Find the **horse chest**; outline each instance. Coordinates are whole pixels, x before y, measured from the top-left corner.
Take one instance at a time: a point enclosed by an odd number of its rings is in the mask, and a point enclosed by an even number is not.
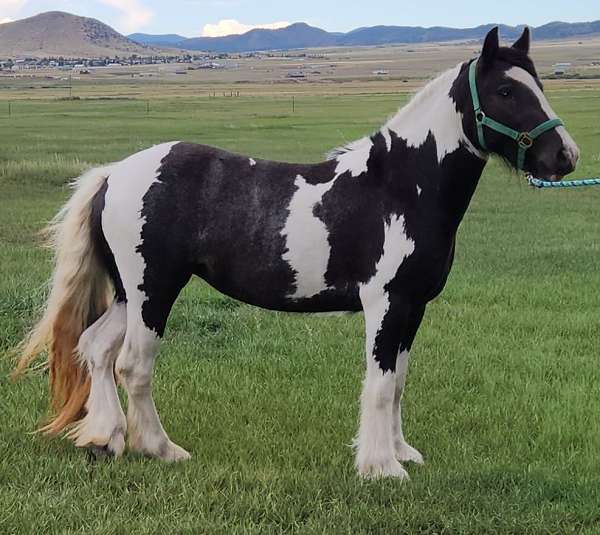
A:
[[[397,284],[401,289],[403,294],[407,293],[412,296],[414,300],[425,303],[435,298],[444,288],[451,269],[454,257],[454,239],[443,243],[439,242],[432,244],[420,244],[417,240],[414,254],[397,272]]]

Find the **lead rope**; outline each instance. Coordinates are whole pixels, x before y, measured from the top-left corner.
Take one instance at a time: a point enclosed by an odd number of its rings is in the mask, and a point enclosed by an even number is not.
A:
[[[569,188],[600,185],[600,177],[594,177],[586,179],[562,181],[552,181],[542,180],[529,175],[527,178],[529,185],[538,188]]]

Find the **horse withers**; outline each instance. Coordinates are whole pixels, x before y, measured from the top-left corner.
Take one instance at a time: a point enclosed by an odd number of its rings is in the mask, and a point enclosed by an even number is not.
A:
[[[90,171],[78,180],[76,191],[53,223],[57,262],[45,314],[24,343],[17,371],[22,371],[37,354],[48,351],[53,417],[43,429],[51,435],[66,430],[77,446],[99,448],[118,457],[124,452],[127,433],[129,449],[170,461],[186,460],[190,454],[169,440],[156,411],[150,388],[154,363],[172,305],[191,277],[195,274],[226,295],[263,308],[295,312],[365,311],[367,369],[361,400],[360,426],[356,440],[356,466],[360,475],[408,477],[401,461],[424,462],[420,453],[406,442],[402,431],[400,407],[411,347],[428,303],[442,291],[453,261],[456,233],[490,154],[496,154],[511,165],[554,181],[574,170],[579,151],[546,99],[529,52],[529,30],[511,47],[500,47],[497,28],[487,34],[480,58],[459,64],[432,81],[376,133],[333,152],[324,163],[290,164],[249,158],[204,145],[176,142],[157,145],[106,167]],[[128,392],[128,412],[125,418],[117,393],[116,378]]]

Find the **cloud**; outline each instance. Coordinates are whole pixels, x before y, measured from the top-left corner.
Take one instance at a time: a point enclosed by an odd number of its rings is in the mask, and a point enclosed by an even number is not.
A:
[[[0,19],[0,24],[11,23],[9,22],[14,22],[14,19],[8,18],[9,17]]]
[[[251,25],[244,24],[232,19],[220,20],[217,24],[206,24],[203,29],[202,34],[203,37],[218,37],[235,34],[242,34],[254,29],[260,28],[265,29],[276,29],[285,28],[291,24],[288,22],[279,22],[263,24]]]
[[[107,5],[120,11],[122,14],[117,24],[122,31],[126,33],[133,33],[149,23],[154,16],[154,12],[150,9],[142,4],[140,0],[98,0],[103,4]]]
[[[0,23],[11,22],[13,19],[10,17],[17,15],[18,11],[26,4],[27,0],[0,0]]]

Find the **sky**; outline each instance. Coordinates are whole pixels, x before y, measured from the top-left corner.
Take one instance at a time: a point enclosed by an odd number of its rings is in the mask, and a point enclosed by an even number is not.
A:
[[[224,35],[232,33],[242,33],[254,27],[281,27],[294,22],[305,22],[329,31],[346,31],[365,26],[381,25],[470,27],[485,23],[526,24],[537,26],[556,20],[570,22],[600,20],[600,0],[495,0],[376,0],[372,2],[361,0],[166,0],[0,0],[0,22],[15,20],[46,11],[58,10],[99,19],[125,34],[140,32],[157,34],[176,33],[187,37]]]

